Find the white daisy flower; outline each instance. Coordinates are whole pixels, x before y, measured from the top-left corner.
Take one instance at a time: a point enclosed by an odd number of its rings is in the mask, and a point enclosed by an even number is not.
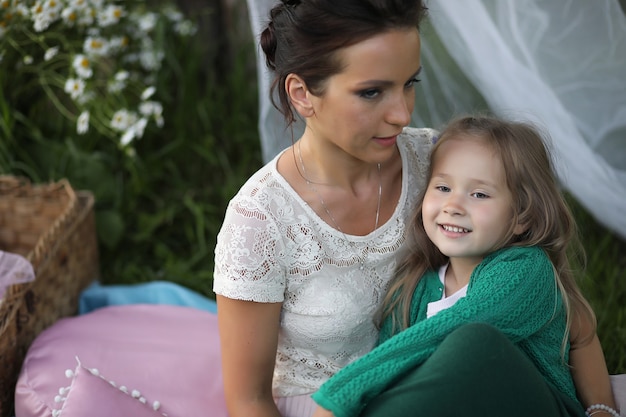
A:
[[[63,6],[60,0],[46,0],[44,4],[44,8],[46,9],[48,13],[54,13],[58,15],[58,14],[61,10]]]
[[[177,22],[174,26],[174,31],[180,35],[183,36],[190,36],[194,35],[197,31],[197,26],[190,21],[188,20],[184,20],[186,21]]]
[[[71,99],[76,99],[84,93],[85,89],[85,82],[81,79],[70,78],[66,81],[64,90],[73,98]]]
[[[173,8],[168,7],[164,12],[164,13],[168,18],[169,19],[174,22],[179,22],[183,20],[183,14],[179,11]]]
[[[148,100],[156,91],[156,89],[154,86],[150,86],[143,91],[141,95],[141,100],[146,101],[144,100]]]
[[[102,10],[98,14],[98,22],[101,27],[105,27],[117,24],[120,20],[125,14],[124,8],[114,5],[108,5]]]
[[[142,138],[144,134],[144,132],[148,122],[146,118],[141,118],[131,127],[135,130],[135,134],[137,138]]]
[[[104,38],[100,37],[94,37],[90,36],[85,39],[83,47],[84,52],[88,55],[97,56],[103,56],[107,55],[108,51],[108,46],[107,42]]]
[[[148,71],[155,71],[159,69],[162,60],[165,54],[161,51],[142,51],[139,56],[140,62],[143,68]]]
[[[126,146],[132,142],[132,141],[135,137],[135,133],[134,129],[130,128],[131,129],[126,130],[120,139],[120,144],[125,147]]]
[[[74,59],[72,65],[77,74],[81,78],[86,79],[91,77],[93,73],[90,60],[84,55],[78,53]]]
[[[83,9],[76,9],[79,10],[77,20],[77,24],[83,27],[90,27],[94,22],[94,17],[96,12],[94,8],[89,7],[87,7]]]
[[[157,13],[146,13],[140,17],[138,23],[139,29],[144,32],[149,32],[155,28],[158,18],[156,14]]]
[[[121,132],[126,130],[135,123],[137,119],[137,115],[135,113],[131,112],[126,109],[121,109],[116,112],[113,116],[111,123],[111,127],[116,130]]]
[[[110,50],[115,51],[120,51],[124,49],[128,46],[129,42],[129,41],[128,37],[124,36],[114,36],[116,37],[112,37],[109,41],[109,46]]]
[[[61,16],[63,21],[67,26],[72,27],[74,26],[78,19],[78,12],[75,8],[71,7],[66,7],[68,8],[63,9],[61,13]]]
[[[59,47],[57,46],[49,48],[45,51],[44,57],[44,61],[49,61],[57,55],[59,51]]]
[[[77,122],[77,133],[80,134],[84,134],[88,131],[89,125],[89,119],[90,115],[89,111],[85,110],[79,116]]]
[[[79,105],[83,106],[89,102],[97,98],[96,94],[93,90],[90,90],[86,91],[76,99],[76,101]]]
[[[30,15],[28,7],[23,4],[19,3],[19,4],[14,5],[14,13],[17,17],[18,16],[26,18]]]
[[[48,14],[41,13],[35,15],[34,20],[33,27],[36,32],[42,32],[48,28],[53,21]]]
[[[115,74],[114,79],[117,81],[125,81],[129,78],[130,74],[128,71],[124,70],[120,70]]]
[[[88,7],[88,1],[86,0],[71,0],[68,2],[70,6],[71,7],[79,10],[84,9]]]
[[[107,87],[107,91],[110,93],[118,93],[122,91],[123,91],[126,86],[126,82],[124,81],[116,80],[112,80],[108,82]]]
[[[130,126],[128,128],[121,137],[120,142],[122,146],[126,146],[132,142],[135,138],[139,139],[143,137],[144,132],[147,125],[147,118],[141,118]]]
[[[150,117],[150,116],[154,117],[156,123],[158,127],[162,127],[164,123],[162,114],[163,112],[163,108],[160,102],[152,101],[145,101],[140,104],[139,110],[142,115],[146,117]]]

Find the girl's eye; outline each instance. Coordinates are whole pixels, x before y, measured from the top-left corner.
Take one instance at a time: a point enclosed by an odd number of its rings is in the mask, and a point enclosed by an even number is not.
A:
[[[441,186],[436,186],[435,189],[442,192],[450,192],[450,188],[446,186],[440,185]]]
[[[415,87],[413,86],[421,81],[421,80],[417,78],[412,78],[412,79],[408,81],[405,85],[405,88]]]
[[[380,93],[380,90],[376,89],[368,89],[359,92],[359,96],[366,99],[373,99],[377,97]]]
[[[486,194],[481,192],[476,192],[471,195],[474,197],[480,199],[486,199],[490,197]]]

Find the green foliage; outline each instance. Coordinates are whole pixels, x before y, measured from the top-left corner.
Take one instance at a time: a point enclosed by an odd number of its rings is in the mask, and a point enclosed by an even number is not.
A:
[[[125,2],[158,19],[149,34],[149,44],[163,57],[157,71],[133,78],[137,80],[150,80],[149,84],[136,83],[133,91],[125,90],[127,102],[139,107],[146,87],[154,87],[154,97],[162,106],[164,124],[147,123],[144,130],[127,141],[123,140],[125,132],[110,129],[113,110],[106,114],[101,129],[96,128],[95,108],[99,106],[114,109],[111,92],[96,88],[96,98],[90,102],[91,117],[87,134],[78,134],[76,122],[78,113],[84,110],[79,102],[71,100],[61,84],[51,93],[41,84],[50,62],[35,59],[27,73],[14,71],[15,66],[23,67],[23,60],[18,53],[5,53],[0,64],[0,173],[25,176],[38,183],[67,178],[75,189],[88,189],[96,196],[96,220],[100,249],[102,281],[111,284],[167,280],[179,283],[212,297],[213,248],[227,202],[250,174],[260,166],[260,145],[256,129],[256,84],[244,70],[243,60],[254,55],[251,44],[242,46],[232,71],[225,74],[216,72],[216,50],[199,35],[189,37],[179,36],[174,29],[182,20],[169,18],[172,8],[162,9],[159,3],[152,3],[148,11],[146,2]],[[36,33],[26,26],[39,41],[53,36],[72,40],[76,45],[84,34],[66,26],[59,20],[40,33]],[[72,76],[71,60],[76,51],[61,49],[54,58],[57,63],[52,75],[60,79]],[[109,66],[131,70],[113,55],[108,62]],[[94,58],[91,64],[95,75],[99,67]],[[10,31],[0,41],[7,42]],[[38,56],[44,54],[44,47],[39,49]],[[206,8],[199,14],[211,14]],[[3,51],[11,50],[3,43]],[[143,115],[137,110],[137,119]]]

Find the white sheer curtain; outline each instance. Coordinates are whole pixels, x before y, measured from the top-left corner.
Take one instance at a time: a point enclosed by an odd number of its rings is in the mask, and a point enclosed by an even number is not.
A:
[[[269,97],[272,78],[265,61],[265,57],[259,45],[259,36],[266,26],[269,19],[269,11],[279,0],[246,0],[247,2],[252,33],[255,38],[256,48],[256,56],[259,98],[259,130],[263,156],[264,161],[268,162],[281,150],[291,145],[293,138],[298,139],[303,129],[303,122],[299,122],[292,128],[286,128],[283,117],[272,104]]]
[[[497,113],[510,117],[531,120],[549,132],[557,161],[558,174],[564,187],[604,225],[626,239],[626,19],[617,0],[432,0],[428,3],[430,16],[422,30],[422,47],[423,81],[418,88],[413,125],[438,127],[455,114],[488,108]],[[264,155],[266,160],[291,143],[292,133],[284,128],[281,116],[273,109],[268,99],[269,79],[264,60],[259,53],[260,111],[259,127]],[[268,11],[275,0],[248,0],[253,33],[258,34],[267,21]],[[297,139],[301,125],[293,132]]]

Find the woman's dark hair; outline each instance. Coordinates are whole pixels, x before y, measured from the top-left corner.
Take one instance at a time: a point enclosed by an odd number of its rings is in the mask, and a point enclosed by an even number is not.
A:
[[[322,95],[324,91],[324,80],[342,71],[342,64],[337,57],[336,51],[393,29],[417,28],[427,9],[421,0],[284,0],[270,11],[270,20],[265,30],[261,33],[260,44],[265,54],[267,66],[276,74],[270,90],[270,97],[275,107],[283,114],[289,126],[296,120],[285,86],[285,80],[290,73],[296,74],[302,78],[311,92],[316,95]],[[276,89],[279,102],[276,102]]]

